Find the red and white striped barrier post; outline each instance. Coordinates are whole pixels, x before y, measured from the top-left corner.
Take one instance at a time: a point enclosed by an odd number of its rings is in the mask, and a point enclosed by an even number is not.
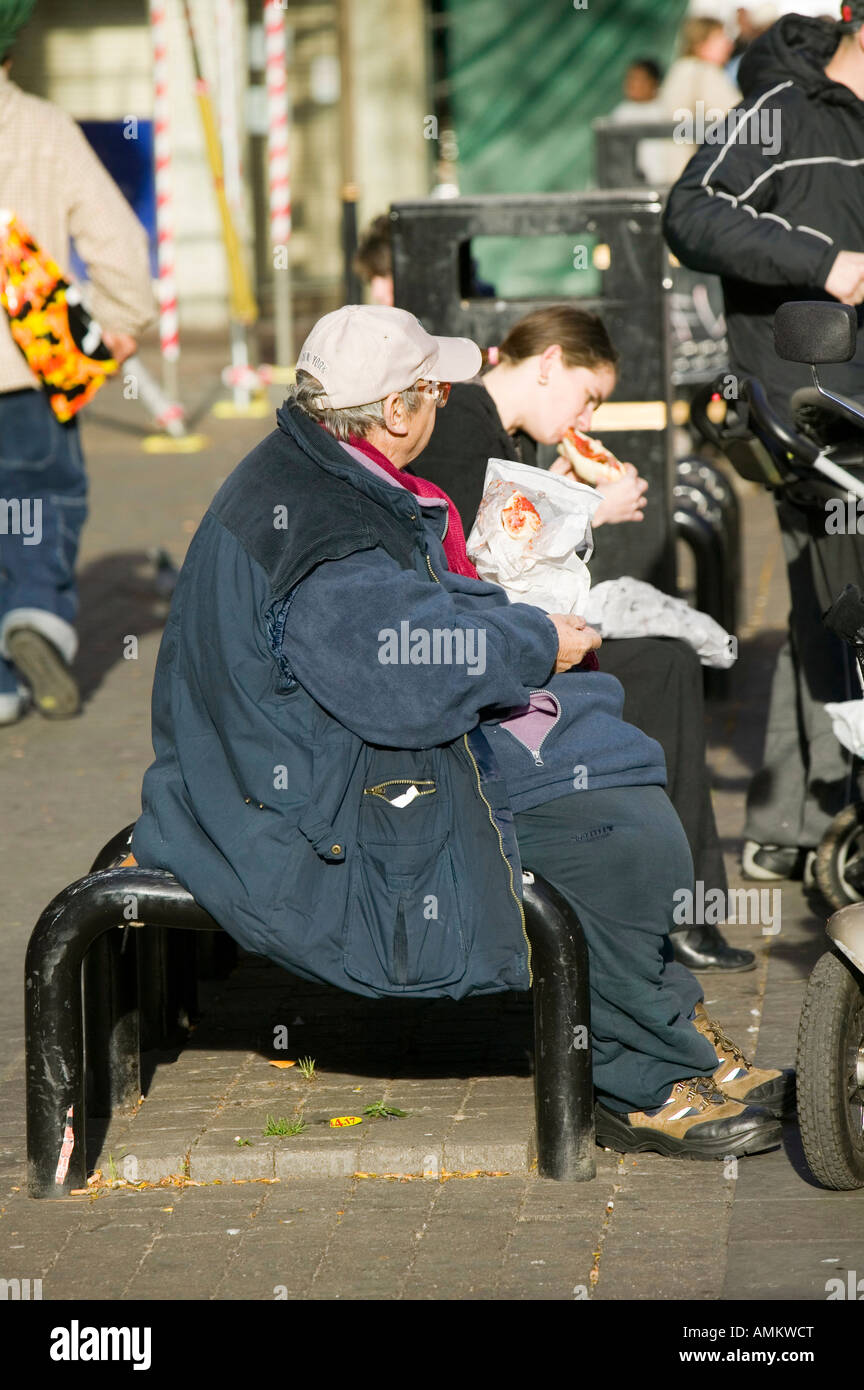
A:
[[[268,110],[268,147],[270,239],[274,279],[274,313],[277,363],[284,366],[293,363],[293,322],[290,269],[288,262],[288,249],[291,233],[290,151],[289,143],[290,109],[287,80],[287,51],[285,27],[285,11],[279,0],[265,0],[264,14],[265,32],[266,85]]]
[[[157,242],[158,252],[158,296],[160,312],[160,341],[163,364],[163,380],[166,393],[172,401],[176,398],[178,385],[179,335],[178,305],[176,283],[169,84],[168,79],[168,23],[167,0],[149,0],[149,9],[153,57],[154,103],[153,107]]]
[[[216,17],[216,38],[218,73],[219,124],[225,192],[241,241],[245,222],[245,209],[243,195],[241,142],[238,114],[238,97],[235,62],[237,47],[237,21],[235,0],[217,0]],[[232,367],[239,376],[249,365],[249,344],[247,326],[232,319],[230,327]],[[236,383],[233,388],[233,406],[242,411],[249,407],[250,391]]]

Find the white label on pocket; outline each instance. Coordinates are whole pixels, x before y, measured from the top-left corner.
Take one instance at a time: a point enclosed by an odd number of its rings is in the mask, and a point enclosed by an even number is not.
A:
[[[400,809],[408,806],[420,793],[416,785],[412,784],[404,793],[389,802],[390,805]]]

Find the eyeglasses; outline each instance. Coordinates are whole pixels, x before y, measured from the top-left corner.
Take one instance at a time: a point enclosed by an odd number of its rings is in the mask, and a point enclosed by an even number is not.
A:
[[[427,382],[422,380],[415,383],[415,388],[430,395],[439,409],[447,403],[451,388],[451,383],[447,382]]]

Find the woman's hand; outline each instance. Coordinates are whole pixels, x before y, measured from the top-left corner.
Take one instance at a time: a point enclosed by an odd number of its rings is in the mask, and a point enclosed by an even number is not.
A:
[[[548,614],[549,618],[555,626],[559,636],[559,649],[556,661],[556,674],[569,670],[572,666],[579,665],[589,651],[599,648],[602,642],[600,635],[586,623],[585,619],[574,615]]]
[[[603,499],[594,514],[591,524],[594,530],[600,525],[624,522],[640,521],[644,518],[645,496],[648,486],[647,481],[640,477],[634,466],[629,463],[622,463],[626,475],[618,480],[599,484],[596,490]]]
[[[604,524],[613,524],[626,521],[642,521],[644,514],[645,496],[648,486],[647,481],[641,478],[633,464],[621,463],[624,477],[598,484],[595,488],[602,500],[593,517],[591,523],[593,530]],[[582,483],[570,460],[558,455],[549,468],[549,472]]]

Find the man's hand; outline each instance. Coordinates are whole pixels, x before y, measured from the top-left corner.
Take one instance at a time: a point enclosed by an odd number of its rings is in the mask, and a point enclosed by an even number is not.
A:
[[[595,512],[591,523],[593,528],[606,524],[635,521],[640,521],[644,518],[645,496],[648,486],[647,481],[640,477],[635,467],[629,463],[623,463],[624,476],[616,481],[602,482],[597,485],[597,490],[603,500]]]
[[[592,628],[588,626],[583,618],[573,615],[549,614],[550,619],[557,629],[559,641],[559,649],[556,661],[556,674],[569,670],[573,666],[581,663],[588,651],[599,648],[602,642],[600,635]]]
[[[137,349],[137,341],[129,335],[124,333],[112,333],[104,330],[102,334],[103,341],[114,360],[119,364],[123,362],[135,353]]]
[[[864,254],[846,251],[841,251],[835,260],[824,287],[827,292],[844,304],[855,306],[864,302]]]

